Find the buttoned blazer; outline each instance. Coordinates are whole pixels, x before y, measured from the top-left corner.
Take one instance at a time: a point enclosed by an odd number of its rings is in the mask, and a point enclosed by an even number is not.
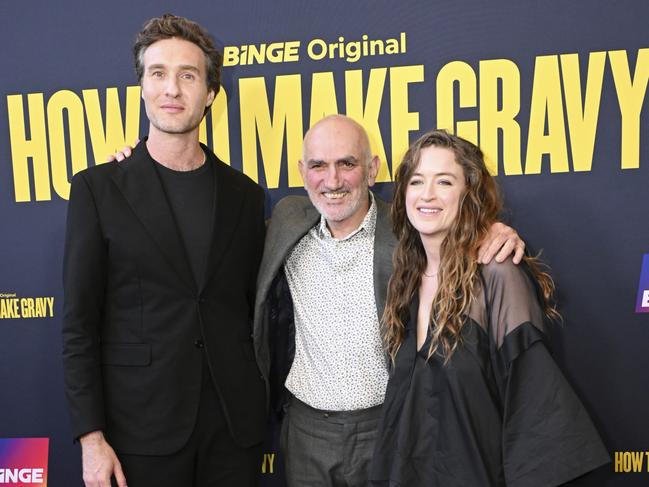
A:
[[[320,220],[320,214],[306,196],[288,196],[278,202],[273,212],[267,231],[263,257],[259,272],[255,305],[255,315],[253,336],[258,363],[264,376],[268,380],[271,359],[269,345],[270,339],[269,334],[268,297],[277,276],[291,251],[297,243]],[[374,242],[373,273],[374,289],[378,318],[382,316],[386,298],[388,281],[392,273],[392,256],[396,243],[392,230],[388,204],[375,196],[377,208],[377,217]]]
[[[99,165],[80,172],[73,177],[68,211],[64,263],[63,359],[65,386],[74,437],[101,429],[117,452],[150,455],[170,454],[182,447],[190,436],[196,420],[205,360],[224,408],[225,417],[235,440],[243,447],[261,442],[266,431],[265,386],[255,359],[251,336],[255,286],[265,232],[263,190],[246,176],[218,160],[205,146],[206,163],[213,165],[215,195],[212,211],[212,241],[203,282],[197,284],[154,163],[142,142],[124,162]]]

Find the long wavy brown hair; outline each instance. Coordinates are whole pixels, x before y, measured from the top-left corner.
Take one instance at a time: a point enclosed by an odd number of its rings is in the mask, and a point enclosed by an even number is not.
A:
[[[432,338],[428,353],[428,358],[439,351],[447,362],[461,341],[461,331],[479,279],[478,248],[501,211],[502,201],[495,181],[486,168],[482,151],[475,145],[443,130],[434,130],[425,134],[412,144],[406,153],[395,175],[395,192],[391,210],[394,233],[399,241],[393,257],[394,270],[389,283],[387,300],[382,321],[384,342],[393,362],[404,338],[405,324],[409,317],[410,304],[420,287],[422,275],[426,268],[427,260],[420,236],[407,217],[405,201],[408,184],[419,163],[421,150],[431,146],[450,149],[454,154],[456,162],[462,167],[465,179],[466,189],[460,201],[457,216],[441,245],[438,275],[439,286],[432,304],[429,327]],[[542,270],[542,265],[536,257],[525,256],[524,261],[538,285],[544,313],[549,318],[555,320],[560,318],[554,304],[554,284],[550,276]]]

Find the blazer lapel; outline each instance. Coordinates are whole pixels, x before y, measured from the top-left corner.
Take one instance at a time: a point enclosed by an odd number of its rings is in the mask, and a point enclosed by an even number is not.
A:
[[[382,318],[386,300],[388,284],[393,269],[392,260],[392,255],[396,246],[396,240],[393,234],[391,220],[389,212],[390,206],[375,195],[375,200],[377,207],[377,218],[375,232],[373,271],[375,298],[379,320]]]
[[[119,163],[119,171],[115,172],[113,179],[137,217],[143,225],[160,252],[186,285],[195,290],[196,286],[189,263],[172,211],[165,194],[159,177],[146,148],[146,143],[144,139],[134,150],[133,154],[127,161]]]
[[[274,267],[279,268],[285,261],[289,254],[295,246],[318,222],[321,216],[319,212],[310,204],[301,208],[297,212],[297,217],[286,221],[286,226],[280,229],[279,238],[275,241],[276,245],[270,250],[271,254],[278,258],[273,259]],[[271,273],[276,275],[276,272]]]
[[[258,301],[265,299],[265,295],[271,284],[288,255],[298,242],[320,219],[320,214],[309,202],[308,198],[299,198],[289,214],[279,221],[278,217],[272,220],[267,232],[263,258],[259,269],[258,291]]]
[[[229,247],[235,240],[232,235],[241,223],[239,216],[241,212],[245,196],[243,189],[237,184],[237,180],[229,175],[224,164],[217,159],[209,149],[203,147],[207,155],[207,162],[213,164],[214,190],[214,195],[212,215],[211,243],[206,267],[200,289],[204,289],[208,284],[220,265],[223,257]]]
[[[279,237],[276,241],[276,246],[271,250],[274,255],[281,256],[281,264],[285,260],[288,254],[302,237],[312,228],[317,224],[320,219],[320,213],[310,204],[298,210],[299,215],[294,219],[286,221],[286,225],[282,230]]]

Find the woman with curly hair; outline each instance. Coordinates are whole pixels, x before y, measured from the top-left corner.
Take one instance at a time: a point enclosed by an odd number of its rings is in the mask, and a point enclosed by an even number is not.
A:
[[[383,333],[392,368],[383,411],[382,423],[373,461],[371,485],[419,487],[555,486],[569,481],[609,461],[608,455],[583,405],[561,373],[545,346],[544,322],[560,319],[553,302],[554,283],[536,258],[526,257],[519,267],[510,262],[478,265],[477,247],[501,210],[501,201],[495,181],[488,173],[481,150],[469,142],[439,129],[425,134],[410,147],[395,177],[395,195],[392,207],[393,228],[398,240],[383,321]]]

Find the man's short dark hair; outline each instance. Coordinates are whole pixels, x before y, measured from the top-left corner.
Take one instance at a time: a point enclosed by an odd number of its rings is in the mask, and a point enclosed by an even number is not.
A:
[[[222,56],[216,47],[212,38],[206,30],[197,23],[185,18],[169,14],[165,14],[158,18],[153,18],[146,22],[137,36],[133,49],[135,67],[138,83],[142,82],[144,67],[143,58],[145,50],[154,43],[160,40],[172,38],[182,39],[194,43],[204,52],[206,60],[206,82],[209,90],[213,90],[216,96],[220,88],[220,71],[222,64]]]

